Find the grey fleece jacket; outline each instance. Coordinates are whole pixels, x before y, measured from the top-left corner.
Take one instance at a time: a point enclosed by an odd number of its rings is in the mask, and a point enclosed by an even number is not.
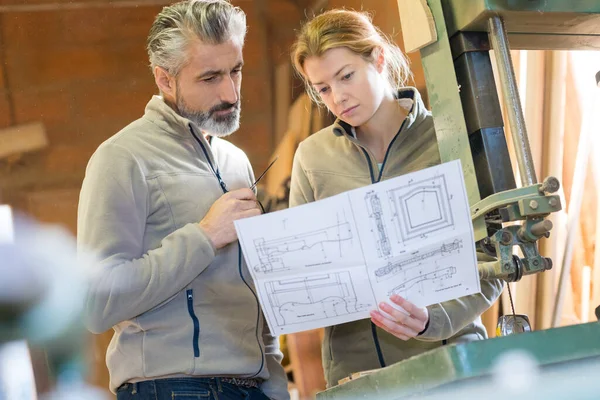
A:
[[[374,156],[353,137],[352,127],[340,121],[314,134],[301,143],[295,155],[291,182],[290,207],[322,199],[376,182],[423,169],[441,163],[431,114],[427,111],[416,89],[406,88],[399,91],[398,102],[410,111],[402,127],[389,146],[381,171]],[[378,368],[395,363],[447,343],[453,343],[483,339],[488,336],[479,316],[493,304],[502,292],[502,282],[495,280],[481,282],[481,293],[429,306],[430,319],[426,330],[415,339],[403,341],[375,326],[367,319],[326,328],[322,351],[322,358],[328,387],[336,385],[339,380],[355,372]]]
[[[271,335],[259,307],[252,282],[237,242],[216,251],[199,224],[213,203],[224,193],[218,178],[231,190],[251,186],[253,174],[246,154],[227,141],[215,138],[208,142],[192,122],[179,116],[157,95],[148,103],[143,116],[100,145],[89,162],[81,191],[78,214],[78,246],[96,251],[101,261],[94,271],[86,304],[86,324],[92,332],[99,333],[113,327],[115,332],[107,352],[107,363],[110,374],[110,389],[114,392],[123,383],[159,378],[190,376],[229,376],[262,380],[261,389],[273,399],[288,399],[287,380],[280,362],[282,358],[277,338]]]

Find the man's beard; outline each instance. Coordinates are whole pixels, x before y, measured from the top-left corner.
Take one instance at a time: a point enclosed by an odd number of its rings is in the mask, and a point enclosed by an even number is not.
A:
[[[178,112],[181,116],[190,120],[196,124],[200,130],[207,133],[212,136],[221,137],[227,136],[238,130],[239,126],[240,112],[240,101],[233,103],[221,103],[213,107],[208,111],[198,111],[191,109],[180,95],[180,91],[178,89],[177,94],[176,104]],[[217,115],[215,112],[233,109],[231,112],[225,115]]]

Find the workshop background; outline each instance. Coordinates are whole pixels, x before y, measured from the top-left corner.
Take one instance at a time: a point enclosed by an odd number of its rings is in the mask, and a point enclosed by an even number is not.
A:
[[[8,204],[31,215],[40,221],[64,225],[75,235],[78,196],[87,161],[99,144],[142,114],[146,103],[157,91],[148,65],[145,42],[153,18],[168,1],[145,0],[83,0],[69,1],[47,0],[0,0],[0,204]],[[284,207],[292,156],[298,142],[330,121],[328,113],[311,105],[290,66],[289,51],[297,30],[306,17],[327,9],[342,7],[371,12],[377,25],[403,47],[398,5],[394,0],[234,0],[247,14],[249,30],[244,51],[245,62],[242,90],[242,121],[240,130],[229,138],[247,153],[256,173],[262,172],[276,153],[281,158],[259,188],[274,209]],[[593,76],[600,65],[600,57],[595,52],[513,51],[513,59],[539,180],[549,175],[557,176],[562,183],[563,211],[552,217],[555,227],[550,238],[541,242],[541,254],[553,258],[555,267],[545,273],[527,277],[512,286],[516,312],[528,315],[535,330],[549,328],[565,241],[576,165],[582,118],[595,88]],[[600,230],[598,203],[600,192],[600,146],[596,143],[589,152],[580,218],[577,223],[569,285],[560,325],[577,324],[594,320],[594,310],[600,303],[600,251],[596,245]],[[324,387],[320,357],[320,330],[287,336],[282,338],[291,388],[299,398],[310,398]],[[100,335],[90,335],[89,381],[105,390],[109,381],[103,355],[111,336],[112,331]],[[42,350],[32,349],[37,390],[43,393],[53,385],[46,372],[46,361]],[[503,297],[484,317],[490,337],[494,336],[498,316],[511,312],[507,297]],[[418,54],[409,54],[416,86],[427,100],[423,71]],[[506,136],[511,135],[505,123]]]

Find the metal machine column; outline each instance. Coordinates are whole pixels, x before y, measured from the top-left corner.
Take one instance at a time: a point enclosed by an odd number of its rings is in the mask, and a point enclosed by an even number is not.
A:
[[[512,189],[516,187],[504,132],[503,121],[491,64],[489,53],[490,48],[487,34],[479,32],[458,32],[450,40],[455,69],[471,148],[480,195],[483,199],[495,193]]]

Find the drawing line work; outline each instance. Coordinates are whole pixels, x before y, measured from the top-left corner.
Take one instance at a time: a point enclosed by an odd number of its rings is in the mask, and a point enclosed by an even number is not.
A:
[[[365,199],[369,217],[373,220],[374,226],[374,232],[378,254],[380,258],[389,257],[391,254],[391,248],[390,241],[387,234],[383,220],[383,212],[380,198],[374,191],[370,191],[365,195]]]
[[[369,304],[359,304],[350,272],[341,272],[302,278],[266,282],[264,285],[270,306],[274,313],[278,326],[282,326],[307,322],[360,312],[373,306]]]
[[[234,221],[240,244],[266,320],[272,331],[278,334],[287,334],[370,318],[368,313],[395,293],[420,306],[426,306],[481,292],[470,207],[460,160],[453,161],[388,179],[301,205],[267,214]]]
[[[270,240],[266,240],[262,237],[254,240],[254,246],[260,263],[253,268],[258,272],[269,273],[287,270],[297,267],[317,266],[327,262],[331,258],[335,257],[339,258],[343,256],[341,243],[352,240],[353,236],[352,229],[348,222],[340,222],[332,226],[300,234]]]
[[[446,183],[445,176],[441,175],[417,182],[412,182],[408,185],[388,191],[390,201],[395,212],[394,218],[403,241],[407,241],[427,235],[437,231],[454,225],[448,190]]]
[[[455,267],[448,267],[442,269],[431,272],[414,277],[403,282],[395,287],[388,293],[389,295],[396,294],[406,293],[416,285],[426,281],[433,281],[438,280],[442,281],[446,280],[451,279],[456,272],[457,272]],[[422,287],[421,289],[418,291],[422,291]]]
[[[417,254],[409,258],[402,259],[395,262],[390,262],[386,265],[377,269],[374,272],[378,282],[388,279],[403,271],[411,266],[416,266],[420,264],[420,262],[434,258],[445,257],[453,253],[459,252],[462,247],[462,240],[457,239],[452,242],[443,244],[438,248],[421,254]]]

